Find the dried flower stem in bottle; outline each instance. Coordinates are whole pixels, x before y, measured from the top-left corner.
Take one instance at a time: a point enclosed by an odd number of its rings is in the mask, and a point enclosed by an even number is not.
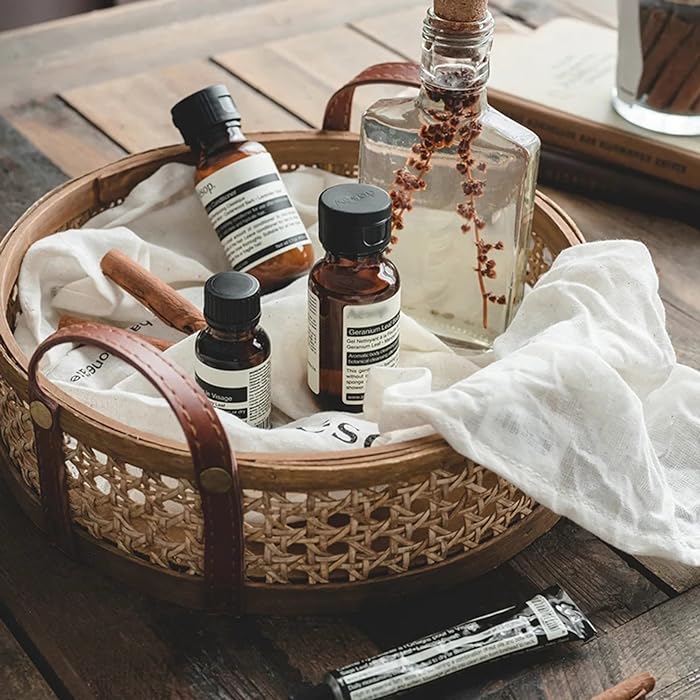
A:
[[[479,217],[476,206],[476,199],[484,194],[485,181],[474,176],[474,169],[482,173],[486,172],[486,163],[482,161],[477,162],[473,155],[472,145],[483,129],[477,114],[471,109],[478,98],[476,93],[431,89],[427,94],[433,102],[443,102],[444,109],[429,109],[428,114],[436,121],[431,124],[423,125],[419,132],[420,141],[413,146],[411,155],[404,166],[395,172],[394,186],[391,191],[393,228],[395,232],[403,228],[403,220],[405,213],[411,210],[414,191],[427,189],[428,184],[424,176],[431,170],[431,158],[438,151],[450,148],[457,142],[457,156],[456,169],[463,177],[462,189],[466,200],[457,205],[457,213],[466,222],[460,226],[463,235],[473,230],[476,250],[476,272],[482,299],[482,323],[484,328],[488,328],[488,303],[506,304],[506,296],[489,293],[485,284],[485,278],[496,279],[496,262],[490,255],[494,250],[499,251],[505,247],[501,240],[492,245],[483,241],[480,235],[486,224],[483,218]],[[393,233],[392,243],[397,243],[397,234]]]

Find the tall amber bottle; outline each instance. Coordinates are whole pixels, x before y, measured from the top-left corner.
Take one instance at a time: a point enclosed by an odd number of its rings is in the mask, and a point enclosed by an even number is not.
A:
[[[400,286],[398,270],[383,254],[390,242],[392,206],[388,194],[378,187],[353,183],[333,186],[322,193],[319,200],[319,238],[327,253],[311,270],[308,289],[308,383],[323,408],[359,412],[363,406],[365,383],[371,366],[396,366],[399,354]]]
[[[290,199],[273,159],[262,144],[247,140],[241,129],[241,117],[227,88],[216,84],[199,91],[178,102],[171,110],[173,122],[198,158],[195,180],[197,192],[217,233],[233,270],[247,272],[258,279],[264,293],[280,288],[306,273],[313,263],[313,249],[304,226]]]

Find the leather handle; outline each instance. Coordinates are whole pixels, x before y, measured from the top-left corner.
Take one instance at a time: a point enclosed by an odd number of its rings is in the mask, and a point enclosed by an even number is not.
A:
[[[204,536],[205,552],[204,573],[207,609],[241,612],[244,575],[244,546],[242,501],[239,474],[225,432],[213,408],[200,388],[182,370],[143,340],[120,329],[88,322],[64,328],[43,341],[32,355],[28,370],[28,392],[35,435],[42,501],[46,531],[63,550],[72,555],[76,552],[71,523],[62,432],[60,425],[61,406],[38,384],[39,363],[47,350],[64,343],[79,343],[98,347],[123,360],[140,372],[159,392],[173,410],[182,428],[192,456],[196,485],[200,494],[204,519]]]
[[[420,68],[417,64],[408,62],[387,62],[373,65],[364,70],[333,94],[329,100],[324,114],[323,125],[323,130],[348,131],[350,127],[352,101],[356,87],[371,84],[394,84],[415,87],[420,86]]]

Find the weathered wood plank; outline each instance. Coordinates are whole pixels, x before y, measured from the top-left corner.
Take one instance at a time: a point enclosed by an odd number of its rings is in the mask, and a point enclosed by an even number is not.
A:
[[[34,200],[66,179],[64,174],[50,161],[33,147],[22,135],[0,116],[0,180],[2,187],[0,202],[0,237],[2,237],[14,222]]]
[[[535,542],[512,560],[511,564],[515,571],[530,580],[539,590],[558,583],[564,587],[588,615],[600,631],[607,631],[622,625],[654,606],[665,601],[668,597],[641,574],[629,566],[603,542],[590,533],[568,521],[563,521],[549,533]]]
[[[361,627],[381,648],[386,649],[479,615],[502,608],[529,597],[538,591],[556,583],[568,591],[601,632],[610,631],[628,622],[656,605],[665,601],[668,597],[597,538],[567,520],[562,522],[506,564],[474,581],[467,582],[420,604],[410,606],[410,615],[406,614],[406,604],[387,606],[358,618]]]
[[[3,116],[57,166],[72,178],[125,156],[126,151],[107,137],[64,102],[55,96],[41,101],[33,100],[21,106],[14,106],[4,110]]]
[[[679,680],[661,689],[657,689],[649,700],[697,700],[700,696],[700,668],[695,670]]]
[[[379,647],[359,630],[357,626],[349,619],[314,617],[258,617],[257,624],[263,636],[270,640],[286,656],[290,666],[298,670],[306,683],[313,684],[319,683],[326,672],[379,653]]]
[[[292,37],[257,47],[217,54],[214,60],[312,125],[320,126],[326,102],[333,92],[370,64],[401,59],[395,54],[344,25],[326,30]],[[358,92],[353,111],[353,127],[357,128],[362,111],[379,98],[397,94],[401,90],[388,86],[362,88]],[[323,56],[323,60],[317,60],[317,56]]]
[[[180,142],[182,138],[171,122],[170,109],[177,101],[191,93],[210,84],[223,83],[229,87],[244,120],[243,126],[248,130],[280,130],[306,128],[304,123],[212,62],[196,60],[169,66],[131,76],[85,86],[66,91],[61,95],[67,102],[126,150],[132,152]]]
[[[32,662],[22,649],[8,628],[0,620],[0,700],[49,700],[56,697],[53,692]]]
[[[375,40],[400,55],[401,59],[392,60],[419,60],[421,48],[421,33],[423,21],[429,3],[422,3],[413,7],[391,11],[374,17],[362,18],[351,22],[350,26],[362,34]]]
[[[514,571],[508,563],[480,577],[434,596],[426,596],[422,601],[404,602],[383,606],[379,609],[370,609],[355,619],[364,633],[384,651],[401,644],[449,627],[471,618],[506,607],[534,595],[538,591],[531,581]]]
[[[320,126],[326,102],[335,90],[365,68],[375,63],[403,60],[407,54],[395,49],[397,44],[411,45],[411,50],[416,56],[420,49],[420,29],[425,10],[425,3],[407,9],[356,22],[349,27],[342,26],[267,43],[262,46],[235,50],[215,55],[213,60],[312,125]],[[385,85],[360,88],[354,99],[351,129],[358,130],[361,113],[377,99],[397,95],[404,89]],[[502,16],[498,18],[500,30],[509,31],[516,23]],[[394,50],[383,47],[380,37],[385,33],[394,43]],[[325,57],[323,61],[314,60],[319,54]]]
[[[411,60],[416,61],[420,59],[422,25],[429,2],[422,2],[416,6],[388,12],[384,14],[351,21],[350,26],[359,32],[377,41],[388,48],[398,53],[403,60]],[[495,6],[490,6],[496,22],[496,41],[499,33],[505,32],[528,33],[532,31],[524,24],[502,14]]]
[[[286,656],[260,633],[253,619],[238,620],[195,613],[149,599],[132,590],[122,588],[93,571],[68,559],[47,544],[11,501],[3,485],[0,489],[0,598],[71,695],[77,698],[122,698],[156,700],[177,697],[206,700],[212,697],[237,700],[285,698],[288,692],[303,685],[301,674],[288,665]],[[306,644],[302,628],[298,643]]]
[[[696,588],[648,611],[615,630],[584,645],[571,646],[569,651],[556,657],[545,655],[546,661],[535,665],[536,660],[523,657],[497,668],[502,674],[499,681],[491,684],[476,681],[472,688],[444,697],[456,699],[481,698],[488,700],[499,698],[589,698],[629,676],[642,671],[649,671],[656,679],[659,692],[680,682],[682,690],[674,697],[691,699],[696,696],[684,692],[698,683],[693,678],[700,666],[700,588]]]
[[[639,557],[638,559],[644,567],[657,576],[677,592],[683,592],[695,586],[700,586],[700,567],[690,567],[675,562],[652,557]],[[695,366],[700,368],[700,353],[697,364]],[[696,330],[695,338],[698,339],[699,335]]]
[[[11,48],[0,53],[0,63],[4,71],[3,89],[0,98],[0,108],[91,83],[108,80],[143,71],[145,59],[152,69],[180,61],[207,57],[236,47],[244,48],[300,33],[325,29],[356,19],[383,13],[389,6],[389,0],[355,0],[351,3],[329,2],[325,0],[275,0],[270,2],[198,17],[164,26],[146,27],[126,34],[82,44],[80,51],[67,47],[42,55],[40,66],[31,54],[14,56]],[[414,5],[417,0],[391,0],[392,9]],[[121,110],[135,107],[122,105]]]
[[[665,307],[666,313],[666,325],[674,347],[679,362],[700,370],[700,345],[698,341],[700,334],[700,323],[693,317],[666,303]]]
[[[698,303],[698,277],[697,272],[700,267],[700,236],[696,228],[673,220],[642,213],[614,205],[598,203],[592,207],[590,200],[579,195],[544,189],[565,208],[579,226],[587,240],[631,239],[643,242],[650,250],[660,278],[660,291],[662,298],[692,319],[700,320],[700,307]]]
[[[202,16],[230,10],[233,4],[237,10],[253,4],[259,5],[272,0],[228,0],[197,0],[196,4],[188,0],[150,0],[91,12],[82,13],[60,19],[27,26],[0,33],[0,63],[30,57],[38,63],[43,61],[44,57],[62,51],[78,51],[85,44],[125,35],[145,28],[162,27]]]

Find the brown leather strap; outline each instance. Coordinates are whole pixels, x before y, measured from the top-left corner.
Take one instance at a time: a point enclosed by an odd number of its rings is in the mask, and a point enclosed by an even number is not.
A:
[[[237,466],[220,421],[203,392],[182,370],[141,339],[120,329],[92,323],[83,323],[60,330],[38,346],[30,361],[28,372],[30,410],[34,424],[42,503],[47,533],[69,554],[76,553],[71,525],[62,430],[60,426],[60,407],[37,382],[39,362],[48,350],[62,343],[81,343],[96,346],[125,361],[139,371],[164,397],[174,412],[183,430],[192,455],[196,485],[200,492],[204,521],[206,607],[212,609],[240,612],[242,608],[244,547],[241,490]]]
[[[359,86],[371,84],[395,84],[416,87],[420,85],[420,68],[417,64],[405,62],[376,64],[366,69],[334,93],[329,100],[324,114],[323,125],[323,130],[346,131],[350,128],[351,109],[355,88]]]

